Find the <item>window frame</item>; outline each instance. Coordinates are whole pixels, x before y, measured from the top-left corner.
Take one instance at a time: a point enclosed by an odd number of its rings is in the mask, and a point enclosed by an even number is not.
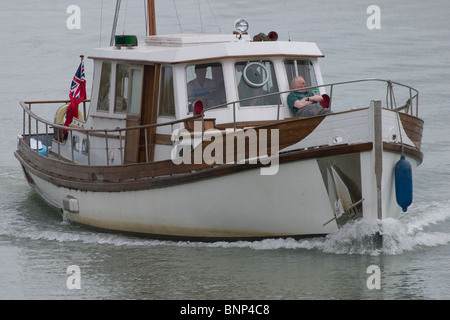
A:
[[[292,79],[298,75],[301,76],[305,79],[306,85],[307,87],[311,87],[318,86],[318,82],[313,61],[307,58],[291,57],[283,59],[283,64],[286,74],[287,80],[289,85],[289,89],[292,89]],[[307,62],[309,65],[309,73],[308,75],[304,74],[298,74],[299,71],[297,66],[296,75],[293,74],[292,71],[288,70],[288,64],[287,66],[288,61],[298,61]],[[319,92],[318,88],[316,90],[312,90],[315,94]],[[307,67],[303,64],[303,71]]]
[[[188,114],[193,112],[193,107],[192,100],[189,96],[189,82],[196,79],[194,66],[198,66],[207,65],[206,78],[214,82],[214,75],[215,73],[213,69],[215,67],[220,67],[220,75],[219,84],[221,91],[220,95],[223,96],[221,100],[215,102],[211,105],[205,105],[204,108],[206,110],[212,107],[217,106],[221,106],[220,108],[227,108],[227,92],[225,79],[224,72],[224,64],[220,61],[209,61],[205,62],[192,63],[185,66],[185,81],[187,105],[187,110]],[[190,73],[191,74],[191,78],[188,78]],[[216,100],[216,97],[212,98]],[[192,78],[192,73],[194,75]]]
[[[128,111],[129,97],[128,95],[130,78],[130,74],[131,64],[122,62],[117,62],[115,66],[115,70],[114,95],[114,100],[113,114],[118,115],[126,115]],[[119,79],[119,67],[125,66],[126,69],[124,74],[128,77],[123,76],[121,82],[120,92],[120,96],[118,97],[118,92],[119,86],[118,87]],[[118,98],[119,98],[123,98],[125,102],[125,106],[122,106],[119,112],[117,106]],[[124,79],[127,79],[126,83],[124,83]]]
[[[127,108],[126,113],[127,115],[140,116],[141,112],[142,104],[143,84],[144,78],[143,79],[144,73],[144,67],[141,65],[129,65],[129,76],[127,94]],[[133,71],[137,71],[137,69],[140,73],[140,77],[139,81],[136,87],[134,84]],[[131,110],[131,105],[135,97],[139,98],[138,99],[138,105],[137,110]],[[137,96],[133,96],[134,90],[138,90]]]
[[[102,62],[101,60],[101,67],[99,83],[99,88],[97,100],[96,112],[103,114],[109,114],[111,107],[111,94],[113,70],[113,64],[112,62],[107,60],[103,60]],[[99,107],[101,99],[108,99],[106,104],[107,108],[106,109],[100,108]],[[105,65],[109,65],[109,74],[107,75],[110,79],[104,79],[104,75]],[[107,89],[107,90],[106,94],[101,94],[103,90]],[[105,104],[105,100],[101,103],[104,105]],[[103,81],[107,81],[104,84]]]
[[[238,100],[246,99],[252,96],[261,95],[279,92],[280,82],[277,76],[277,72],[276,61],[269,58],[263,58],[257,59],[238,60],[233,63],[235,84],[236,86],[236,96]],[[264,83],[261,87],[254,87],[252,88],[250,84],[246,83],[244,78],[243,73],[247,65],[261,63],[268,72],[268,79],[261,82]],[[282,102],[275,102],[277,99],[277,95],[272,96],[258,99],[268,100],[260,105],[257,101],[252,101],[257,99],[252,99],[239,103],[239,108],[248,108],[253,107],[260,108],[264,108],[276,106]],[[245,96],[240,96],[246,92],[250,92],[250,89],[253,93],[251,95]],[[241,70],[238,70],[238,66]]]
[[[158,117],[176,118],[176,105],[175,100],[176,102],[175,89],[175,77],[174,66],[170,65],[161,65],[160,80],[160,86],[158,95]],[[167,75],[165,71],[171,69],[170,74],[171,78],[167,82],[166,77]],[[170,85],[166,87],[166,83]],[[164,92],[168,92],[167,96]],[[164,113],[160,112],[164,110]],[[168,106],[163,106],[163,104]],[[172,106],[169,105],[172,104]]]

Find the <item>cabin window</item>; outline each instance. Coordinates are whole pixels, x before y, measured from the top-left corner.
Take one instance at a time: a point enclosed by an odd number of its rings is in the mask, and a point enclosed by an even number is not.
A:
[[[172,67],[167,66],[163,66],[161,70],[160,88],[159,101],[159,116],[169,116],[174,117],[175,115],[174,88],[173,85],[173,74]]]
[[[317,81],[315,75],[313,66],[310,60],[299,60],[293,59],[291,60],[285,60],[285,66],[287,75],[290,85],[294,77],[299,76],[304,78],[307,86],[313,86],[317,85]],[[312,90],[316,93],[319,91],[316,87]]]
[[[141,110],[142,87],[142,68],[138,67],[138,68],[132,67],[130,73],[130,80],[129,95],[129,99],[128,114],[139,115]]]
[[[200,64],[188,66],[186,69],[187,91],[189,106],[189,112],[192,112],[194,103],[199,100],[202,101],[205,108],[216,106],[226,103],[226,98],[223,74],[222,65],[219,63],[211,63],[207,64]]]
[[[76,151],[80,151],[80,147],[79,136],[75,135],[72,138],[72,148]]]
[[[114,113],[126,113],[128,106],[128,92],[129,70],[129,64],[116,64],[116,81],[115,96],[115,100]]]
[[[102,64],[100,84],[99,95],[97,105],[97,111],[108,112],[109,112],[110,98],[111,73],[111,62],[104,61]]]
[[[89,152],[88,140],[87,139],[83,139],[82,142],[82,153],[87,155]]]
[[[236,81],[238,89],[239,99],[241,100],[246,99],[240,102],[240,106],[252,106],[271,105],[275,105],[279,103],[279,96],[275,94],[275,95],[250,99],[251,98],[257,96],[265,95],[278,92],[278,85],[273,64],[269,61],[245,61],[236,63],[235,67]]]

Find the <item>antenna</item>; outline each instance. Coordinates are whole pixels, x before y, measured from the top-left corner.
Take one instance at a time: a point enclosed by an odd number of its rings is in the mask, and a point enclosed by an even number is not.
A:
[[[288,41],[291,41],[290,30],[289,22],[289,18],[288,11],[286,9],[286,0],[284,0],[284,9],[286,10],[284,10],[286,14],[286,21],[288,33]]]

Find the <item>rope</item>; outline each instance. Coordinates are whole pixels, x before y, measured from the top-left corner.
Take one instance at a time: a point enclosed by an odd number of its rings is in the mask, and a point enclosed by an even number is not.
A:
[[[125,14],[123,26],[123,34],[125,34],[125,29],[127,17],[127,10],[128,4],[128,0],[126,0],[125,9]]]
[[[173,2],[177,18],[181,33],[183,33],[182,27],[179,16],[176,4],[175,5],[175,0],[173,0]]]
[[[218,22],[215,14],[213,10],[209,0],[207,0],[208,5],[215,21],[215,22],[217,25],[219,32],[220,33],[222,33],[221,30],[220,26]]]
[[[202,34],[204,32],[203,28],[203,24],[201,11],[200,4],[200,0],[198,0],[198,5],[199,15],[201,27]]]
[[[101,2],[100,19],[100,23],[99,40],[99,45],[101,48],[102,44],[101,46],[102,40],[102,30],[103,14],[103,0]]]
[[[393,85],[390,79],[388,82],[388,86],[390,94],[391,100],[393,100],[394,108],[394,109],[396,112],[398,126],[400,139],[401,149],[402,154],[404,154],[404,148],[401,130],[399,114],[399,110],[397,108],[396,101],[393,88]]]
[[[147,4],[148,4],[147,0],[144,0],[144,18],[145,22],[146,36],[150,35],[148,33],[148,22],[149,24],[148,8]]]

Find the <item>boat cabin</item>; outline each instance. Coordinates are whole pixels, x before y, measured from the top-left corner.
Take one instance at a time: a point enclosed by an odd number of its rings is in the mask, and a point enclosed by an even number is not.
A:
[[[298,75],[303,76],[308,86],[321,85],[323,81],[317,59],[323,56],[315,43],[276,41],[256,41],[247,35],[223,35],[183,34],[179,35],[156,35],[147,37],[145,45],[118,45],[97,49],[88,57],[94,60],[93,87],[89,112],[86,122],[75,119],[73,124],[87,128],[105,129],[126,128],[130,130],[116,132],[108,141],[109,152],[89,155],[89,164],[117,164],[168,160],[173,146],[171,135],[177,129],[192,129],[192,123],[177,121],[203,113],[205,120],[222,129],[237,123],[254,123],[294,117],[286,103],[291,80]],[[100,137],[104,140],[102,133],[97,133],[88,138],[80,136],[74,131],[74,145],[79,145],[84,150],[75,161],[87,164],[88,142],[91,150],[104,147],[96,146],[95,137]],[[133,130],[129,128],[154,124],[146,130]],[[324,94],[323,88],[316,88],[316,93]],[[104,141],[97,141],[104,146]]]

